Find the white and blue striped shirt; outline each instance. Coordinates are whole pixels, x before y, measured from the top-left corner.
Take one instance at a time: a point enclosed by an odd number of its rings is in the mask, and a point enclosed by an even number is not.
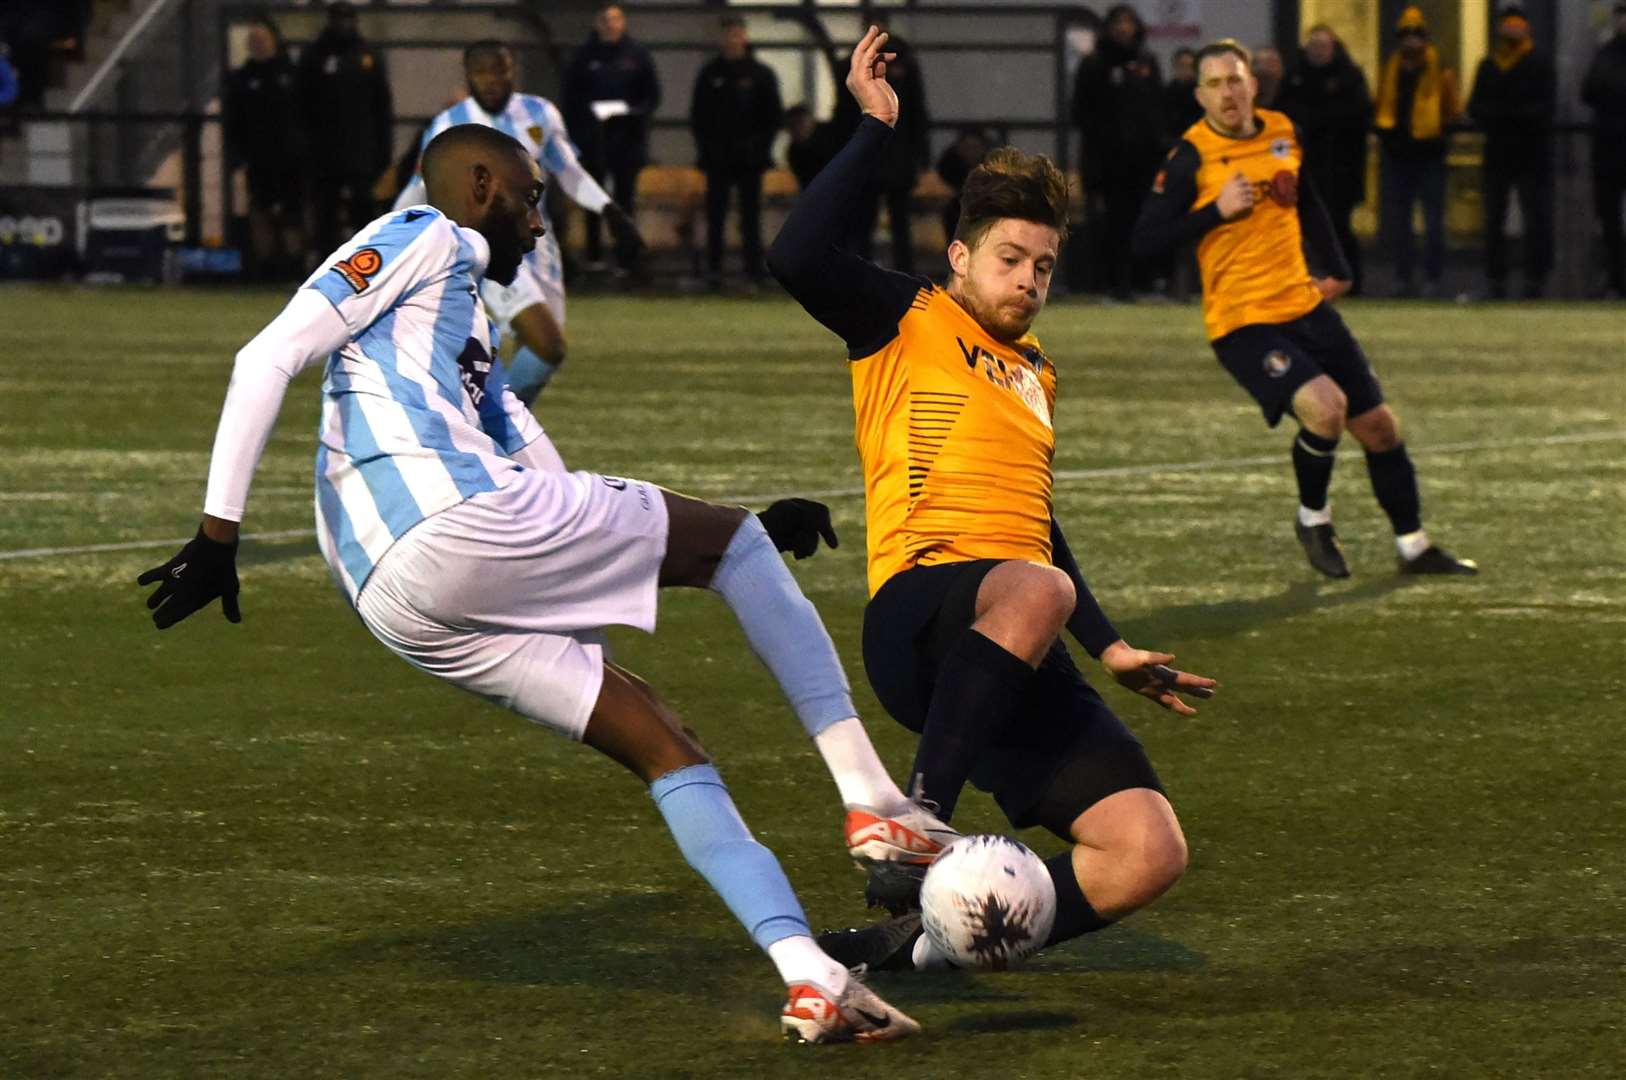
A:
[[[518,465],[510,456],[542,433],[534,418],[506,389],[505,372],[496,355],[496,334],[478,294],[489,252],[483,238],[426,206],[381,216],[335,252],[305,284],[332,303],[353,336],[326,364],[315,480],[319,545],[330,569],[353,602],[374,566],[395,540],[425,518],[477,494],[501,488]]]
[[[610,202],[611,198],[580,164],[559,109],[546,99],[535,95],[514,93],[503,108],[495,114],[487,113],[471,96],[442,111],[431,121],[422,138],[420,153],[433,138],[448,128],[459,124],[474,123],[496,128],[519,141],[557,185],[574,201],[590,212],[599,214]],[[421,181],[414,181],[402,192],[395,204],[398,209],[422,201]]]

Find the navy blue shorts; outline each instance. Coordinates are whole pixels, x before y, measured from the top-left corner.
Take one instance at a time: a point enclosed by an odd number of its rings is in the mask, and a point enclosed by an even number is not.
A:
[[[1210,343],[1223,367],[1258,402],[1269,425],[1274,427],[1289,409],[1293,396],[1300,387],[1321,374],[1328,375],[1347,397],[1346,417],[1355,418],[1383,403],[1382,390],[1365,354],[1331,304],[1322,303],[1301,318],[1278,324],[1252,324],[1240,328]]]
[[[1025,700],[971,774],[971,783],[993,796],[1014,827],[1044,826],[1063,839],[1070,839],[1070,825],[1084,810],[1117,791],[1143,787],[1164,790],[1140,742],[1086,681],[1059,639],[1038,668]],[[917,734],[923,731],[940,665],[958,638],[974,621],[976,595],[981,582],[1000,560],[981,560],[912,568],[894,575],[874,596],[865,610],[863,649],[866,672],[879,701],[896,720]]]

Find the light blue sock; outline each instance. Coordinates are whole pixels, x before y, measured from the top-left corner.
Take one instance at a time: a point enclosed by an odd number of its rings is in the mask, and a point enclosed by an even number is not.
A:
[[[508,366],[508,385],[518,399],[529,407],[560,366],[546,360],[522,344],[513,355]]]
[[[713,576],[710,588],[720,594],[736,616],[755,654],[769,668],[810,737],[815,736],[832,724],[857,715],[844,672],[829,635],[812,603],[803,595],[755,513],[748,515],[735,533]]]
[[[685,859],[702,875],[760,947],[764,948],[784,938],[811,934],[805,914],[773,853],[754,839],[738,813],[715,767],[703,764],[677,769],[654,780],[650,791]]]

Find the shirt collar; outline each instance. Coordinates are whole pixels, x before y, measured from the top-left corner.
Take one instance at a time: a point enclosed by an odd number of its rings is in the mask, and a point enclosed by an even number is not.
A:
[[[488,241],[476,230],[454,225],[465,242],[469,245],[474,255],[474,265],[470,268],[476,276],[483,276],[490,259],[490,250]]]

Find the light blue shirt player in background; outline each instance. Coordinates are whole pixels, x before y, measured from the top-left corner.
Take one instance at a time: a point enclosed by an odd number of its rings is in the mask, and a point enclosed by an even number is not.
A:
[[[542,97],[515,92],[515,62],[511,50],[499,41],[474,42],[464,52],[464,69],[470,97],[436,115],[423,136],[423,146],[452,125],[471,123],[494,127],[520,142],[547,174],[549,181],[590,213],[600,213],[620,241],[631,246],[642,246],[632,221],[580,164],[558,108]],[[555,233],[543,212],[547,231],[521,267],[512,285],[501,286],[487,279],[482,295],[496,322],[515,337],[518,346],[508,364],[509,385],[517,397],[529,406],[566,357],[565,302],[562,259]],[[397,210],[424,202],[422,177],[415,177],[395,200]]]

